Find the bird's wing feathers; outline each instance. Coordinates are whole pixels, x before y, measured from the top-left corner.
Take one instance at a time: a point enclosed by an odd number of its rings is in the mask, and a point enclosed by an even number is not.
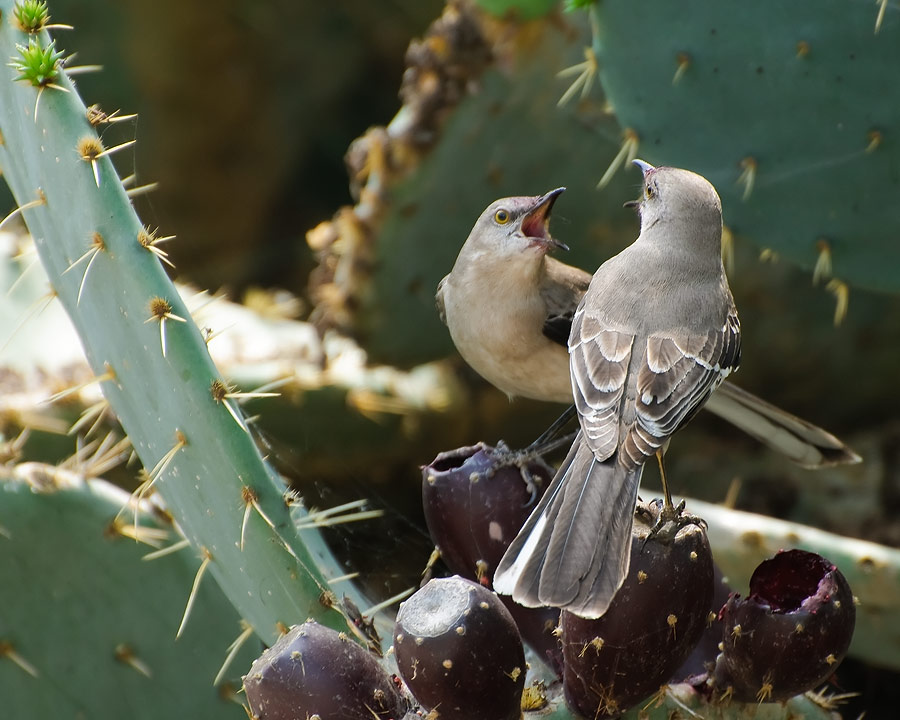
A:
[[[634,335],[603,328],[595,316],[587,314],[581,306],[575,314],[570,341],[570,366],[575,404],[580,416],[585,441],[597,460],[603,461],[611,457],[617,448],[619,438],[620,406],[627,379],[634,341]]]
[[[608,329],[597,317],[579,308],[575,315],[570,340],[570,363],[574,396],[586,442],[598,460],[603,461],[612,456],[619,443],[622,418],[622,399],[627,383],[636,382],[635,418],[622,443],[622,461],[628,468],[635,468],[662,447],[671,435],[689,420],[719,383],[737,366],[740,356],[740,332],[736,313],[730,312],[723,326],[704,334],[677,332],[653,334],[644,341],[628,333]],[[629,370],[635,350],[644,356],[637,365],[637,380],[629,380]]]
[[[736,314],[731,312],[723,326],[702,334],[684,332],[652,335],[646,341],[645,358],[638,371],[636,382],[636,419],[623,444],[624,460],[631,467],[641,464],[656,451],[701,408],[709,395],[738,364],[740,353],[740,333]]]
[[[449,279],[449,274],[439,282],[435,297],[435,303],[438,314],[442,322],[447,326],[447,321],[444,297],[444,288]]]
[[[574,314],[590,283],[591,275],[583,271],[548,257],[545,261],[545,271],[547,276],[540,288],[541,296],[546,308],[547,314],[543,327],[543,334],[550,340],[563,346],[567,344]]]

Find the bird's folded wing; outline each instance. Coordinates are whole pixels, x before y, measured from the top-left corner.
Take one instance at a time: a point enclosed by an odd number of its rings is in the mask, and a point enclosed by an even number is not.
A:
[[[546,309],[546,318],[542,330],[544,335],[552,341],[565,346],[568,340],[575,310],[587,290],[591,280],[591,275],[577,268],[570,266],[548,257],[545,261],[546,276],[540,286],[540,293]]]
[[[605,328],[594,315],[586,314],[580,306],[573,320],[573,326],[569,341],[570,365],[575,405],[579,414],[585,442],[593,452],[596,459],[602,461],[611,457],[618,447],[621,401],[627,379],[634,341],[634,335]]]
[[[446,282],[448,281],[449,275],[447,275],[439,282],[435,297],[435,304],[440,320],[447,326],[447,322],[445,304],[443,295]]]
[[[724,325],[705,334],[685,333],[656,334],[647,338],[644,358],[637,375],[636,419],[623,444],[623,452],[634,465],[641,464],[663,446],[667,439],[691,418],[702,406],[711,392],[736,368],[740,358],[740,333],[736,316],[730,315]]]

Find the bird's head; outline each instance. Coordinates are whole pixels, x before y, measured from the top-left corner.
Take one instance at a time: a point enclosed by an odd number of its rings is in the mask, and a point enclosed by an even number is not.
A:
[[[640,199],[625,204],[639,208],[642,230],[648,229],[659,222],[685,224],[696,228],[698,232],[721,232],[722,218],[722,208],[720,198],[711,183],[702,176],[684,169],[669,167],[655,167],[641,160],[635,160],[634,164],[643,172],[642,195]]]
[[[566,188],[557,188],[541,196],[519,197],[506,198],[495,201],[482,213],[471,234],[469,243],[475,240],[479,251],[489,253],[494,257],[514,257],[527,253],[541,257],[550,251],[558,248],[569,249],[566,245],[551,236],[549,230],[550,214],[555,201]]]

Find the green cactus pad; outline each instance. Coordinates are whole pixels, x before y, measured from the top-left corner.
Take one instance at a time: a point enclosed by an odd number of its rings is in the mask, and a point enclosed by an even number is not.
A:
[[[46,91],[16,80],[14,68],[0,74],[0,168],[22,211],[51,285],[73,321],[94,374],[103,378],[102,390],[183,533],[210,560],[208,568],[240,613],[269,643],[277,637],[279,624],[289,625],[311,617],[342,630],[347,626],[342,616],[319,601],[327,585],[290,520],[281,481],[262,459],[232,399],[213,397],[210,384],[220,377],[200,333],[150,243],[141,244],[142,227],[109,157],[87,115],[87,110],[64,71],[52,82],[66,91]],[[25,37],[12,21],[12,2],[1,0],[0,55],[12,56]],[[43,49],[52,47],[46,30],[32,39]]]
[[[174,638],[200,561],[190,548],[149,562],[141,559],[154,549],[110,530],[113,521],[129,495],[102,480],[90,480],[50,466],[31,463],[0,469],[0,639],[0,686],[3,690],[4,718],[92,718],[96,720],[186,718],[221,720],[245,718],[240,706],[222,697],[212,682],[227,656],[228,646],[241,632],[236,612],[213,582],[201,583],[196,600],[197,609],[178,642]],[[240,689],[240,676],[258,649],[258,642],[246,642],[225,673],[233,694]],[[142,529],[166,530],[143,511],[138,517]],[[180,537],[170,529],[160,544],[175,543]],[[121,520],[130,523],[134,517],[129,511]]]
[[[652,163],[687,167],[707,177],[722,194],[726,222],[737,234],[803,267],[857,286],[896,293],[900,288],[900,205],[895,200],[900,190],[898,129],[900,125],[900,87],[888,71],[900,64],[900,14],[890,5],[876,34],[879,5],[838,0],[731,4],[702,0],[687,5],[658,0],[645,3],[605,0],[592,7],[596,28],[594,47],[600,66],[600,79],[622,127],[638,134],[640,156]]]

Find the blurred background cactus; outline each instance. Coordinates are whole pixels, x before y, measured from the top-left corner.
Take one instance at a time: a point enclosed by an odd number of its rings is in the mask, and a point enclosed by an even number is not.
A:
[[[839,0],[831,2],[760,3],[744,14],[713,1],[692,3],[688,12],[663,0],[637,6],[624,0],[603,0],[589,6],[594,32],[590,52],[595,54],[599,78],[619,122],[634,148],[658,164],[690,165],[713,182],[721,191],[727,222],[735,234],[814,273],[815,279],[897,293],[900,279],[894,269],[900,261],[900,245],[895,241],[900,211],[888,198],[900,192],[896,166],[900,149],[895,134],[900,122],[897,88],[877,89],[880,68],[895,67],[900,59],[900,46],[895,42],[900,25],[897,9],[882,1],[875,8]]]
[[[571,12],[548,0],[302,2],[291,7],[232,1],[218,13],[169,3],[105,4],[54,0],[50,24],[71,23],[74,30],[50,29],[56,48],[104,70],[76,76],[83,100],[139,117],[98,125],[105,148],[138,139],[112,156],[118,175],[146,191],[131,198],[142,224],[179,238],[151,244],[176,266],[168,274],[219,293],[218,300],[182,286],[170,312],[213,331],[207,346],[224,383],[247,389],[275,383],[279,398],[238,398],[261,448],[314,509],[368,498],[381,517],[322,531],[341,564],[328,577],[360,570],[358,604],[389,598],[415,586],[432,548],[421,509],[420,468],[442,450],[479,441],[524,444],[539,434],[560,409],[503,397],[459,362],[433,307],[433,294],[481,209],[497,197],[569,187],[554,212],[553,233],[573,248],[565,260],[591,270],[634,238],[637,220],[620,204],[634,195],[638,179],[620,170],[628,154],[701,171],[719,187],[731,232],[730,275],[744,329],[745,354],[738,384],[839,434],[865,457],[865,465],[811,473],[787,465],[708,417],[698,417],[669,458],[673,485],[684,494],[788,521],[773,530],[769,520],[710,519],[712,552],[741,593],[758,561],[791,543],[818,550],[838,564],[858,597],[857,637],[829,692],[862,692],[843,709],[845,716],[894,717],[900,660],[896,628],[900,530],[900,437],[893,384],[900,327],[896,138],[900,90],[888,77],[900,45],[900,11],[893,3],[763,3],[734,10],[699,0],[686,7],[601,0]],[[119,425],[91,378],[105,372],[87,340],[92,371],[14,216],[0,228],[0,423],[9,475],[25,460],[59,464]],[[41,197],[34,191],[71,185],[56,162],[46,164],[18,138],[51,126],[72,100],[50,86],[69,82],[46,77],[35,88],[16,78],[23,68],[3,65],[0,168],[13,186],[22,173],[32,181],[27,193],[3,197],[1,216]],[[69,243],[48,277],[74,313],[86,313],[105,258],[82,218],[77,192],[67,190]],[[233,548],[251,500],[210,482],[200,497],[165,497],[195,544],[202,513],[216,507]],[[16,657],[46,677],[51,672],[13,631],[33,596],[17,593],[2,615],[0,690],[31,682]],[[145,397],[161,396],[160,322],[146,325],[131,352],[110,332],[108,357],[122,356],[146,380]],[[48,152],[83,171],[78,188],[116,196],[111,160],[99,158],[101,188],[73,144]],[[0,15],[3,61],[20,67],[28,42],[9,1]],[[2,561],[27,568],[30,543],[3,511],[0,523]],[[221,596],[195,600],[223,610],[211,642],[224,662],[230,640],[245,633]],[[256,615],[266,643],[277,637],[274,618],[290,626],[308,619],[297,600]],[[159,614],[177,626],[203,553],[196,549],[184,565],[176,607]],[[209,377],[202,389],[204,413],[220,411],[215,431],[239,443],[246,434],[210,395]],[[37,538],[57,512],[16,483],[10,497],[33,503]],[[267,470],[268,506],[251,520],[262,538],[280,500],[280,482]],[[58,631],[71,659],[100,654],[76,634]],[[102,474],[131,492],[139,465],[105,467]],[[212,658],[194,663],[196,686],[212,687]],[[150,430],[121,418],[136,448]],[[94,549],[69,560],[89,578]],[[40,716],[25,694],[13,704],[20,716]],[[169,346],[192,331],[170,318]],[[229,676],[231,680],[248,670],[248,645]],[[315,609],[351,633],[344,617]],[[113,280],[124,293],[136,286],[125,276]],[[172,697],[201,691],[171,686]],[[40,245],[49,233],[30,227]]]

